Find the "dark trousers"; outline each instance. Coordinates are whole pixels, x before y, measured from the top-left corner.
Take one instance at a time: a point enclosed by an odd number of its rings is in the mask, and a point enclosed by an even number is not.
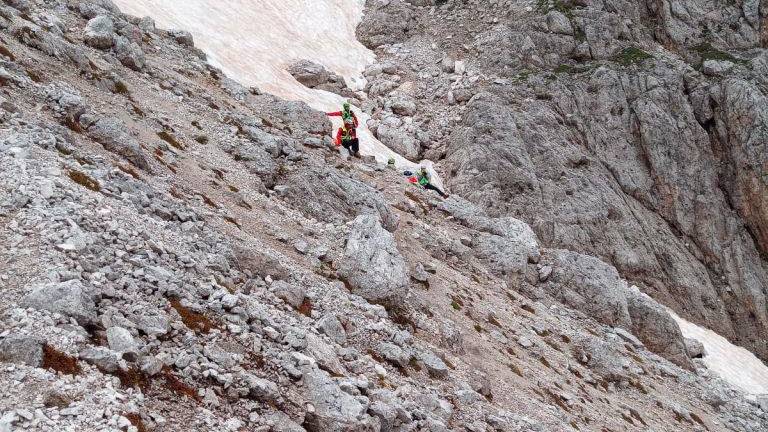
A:
[[[342,140],[342,146],[347,149],[350,153],[352,155],[356,155],[359,151],[359,139],[355,138],[354,139],[344,140]]]
[[[446,194],[438,188],[431,184],[432,183],[428,183],[423,187],[426,189],[435,191],[439,194],[444,198],[448,197],[448,195]]]

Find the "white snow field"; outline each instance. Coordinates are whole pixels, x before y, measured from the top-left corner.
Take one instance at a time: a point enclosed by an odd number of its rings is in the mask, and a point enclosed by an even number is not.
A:
[[[708,368],[733,386],[753,396],[768,394],[768,367],[752,353],[746,349],[735,345],[715,332],[684,320],[668,309],[670,313],[677,322],[684,337],[697,340],[703,344],[706,351],[703,361]]]
[[[292,62],[302,59],[311,60],[344,77],[351,89],[357,90],[366,85],[362,75],[365,66],[374,61],[374,54],[356,40],[355,30],[363,14],[364,0],[113,0],[123,12],[137,16],[151,16],[161,28],[185,29],[193,34],[196,46],[206,52],[211,63],[220,68],[229,76],[248,86],[256,86],[262,90],[285,99],[303,101],[315,109],[328,112],[340,110],[344,98],[328,92],[309,89],[297,82],[286,70]],[[369,117],[356,110],[361,120],[361,126],[358,130],[362,155],[374,155],[378,161],[385,163],[391,158],[395,158],[398,168],[413,169],[419,165],[407,160],[375,139],[364,124]],[[436,184],[440,185],[440,180],[429,161],[421,162],[429,167]],[[335,128],[340,125],[340,120],[334,119]]]

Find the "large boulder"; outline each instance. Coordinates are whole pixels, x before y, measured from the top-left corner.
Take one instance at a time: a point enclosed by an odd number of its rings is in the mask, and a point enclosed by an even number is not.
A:
[[[478,218],[473,220],[473,226],[482,232],[476,238],[473,246],[479,257],[487,261],[492,271],[504,275],[521,272],[525,269],[528,262],[535,262],[539,260],[540,255],[537,238],[534,232],[526,223],[511,217],[503,218]]]
[[[89,115],[81,115],[80,122],[86,130],[86,134],[95,141],[99,143],[107,150],[121,156],[139,168],[146,170],[150,169],[149,163],[137,140],[128,132],[124,123],[117,119],[113,118],[104,118],[96,119]]]
[[[117,59],[125,66],[133,70],[139,71],[143,69],[146,62],[145,55],[141,47],[135,42],[133,42],[126,38],[118,35],[115,39],[115,45],[114,49]]]
[[[64,282],[57,282],[38,285],[32,288],[31,292],[22,298],[20,302],[20,306],[44,310],[74,318],[81,324],[87,324],[93,322],[96,317],[95,304],[92,298],[88,294],[86,289],[80,280],[71,280]]]
[[[232,259],[232,264],[242,271],[253,276],[271,276],[278,279],[287,279],[292,273],[290,269],[283,264],[285,258],[268,249],[260,248],[250,248],[238,245],[233,248]]]
[[[306,391],[305,395],[314,408],[314,412],[307,413],[304,426],[310,432],[376,432],[380,430],[379,420],[371,417],[367,414],[367,406],[361,403],[358,399],[342,390],[336,382],[330,377],[328,373],[320,369],[314,364],[304,365],[302,369]]]
[[[323,66],[308,60],[301,60],[291,64],[288,69],[288,71],[295,79],[306,87],[313,88],[328,82],[332,74]]]
[[[83,38],[85,43],[90,46],[99,49],[109,49],[114,45],[115,33],[113,20],[107,16],[102,15],[91,19],[87,24],[85,28]]]
[[[629,360],[621,354],[615,347],[608,343],[595,337],[587,335],[576,338],[573,342],[571,348],[571,353],[578,362],[587,367],[603,379],[609,382],[627,381],[631,375],[624,365]]]
[[[376,129],[375,135],[384,145],[406,158],[410,160],[418,160],[422,144],[404,129],[391,126],[385,124],[381,124]]]
[[[632,321],[632,331],[646,346],[650,350],[666,358],[679,366],[689,370],[694,370],[684,339],[678,324],[665,308],[633,286],[627,300],[629,313]]]
[[[400,0],[387,1],[389,2],[370,3],[356,32],[357,39],[367,47],[371,49],[374,49],[382,45],[401,42],[408,38],[413,29],[416,25],[416,19],[410,5]]]
[[[4,362],[39,367],[42,365],[43,357],[43,345],[42,341],[36,338],[27,336],[10,336],[0,340],[0,362]]]
[[[363,215],[357,217],[351,225],[344,255],[339,265],[338,275],[345,280],[352,291],[371,302],[394,308],[402,305],[408,293],[409,287],[409,275],[405,260],[397,248],[393,235],[382,227],[377,216],[371,215]]]
[[[543,285],[548,292],[565,305],[581,311],[587,314],[603,324],[631,329],[632,323],[627,305],[628,285],[619,275],[615,267],[605,263],[597,258],[575,252],[563,250],[555,250],[548,253],[553,256],[552,265],[553,271],[547,282]]]

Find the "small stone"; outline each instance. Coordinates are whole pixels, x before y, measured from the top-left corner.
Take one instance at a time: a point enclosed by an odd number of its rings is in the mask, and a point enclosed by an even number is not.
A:
[[[408,354],[401,348],[391,343],[383,342],[376,346],[376,352],[381,358],[398,367],[403,368],[407,366],[410,360],[411,356]]]
[[[275,281],[272,285],[276,296],[281,299],[294,308],[297,309],[304,303],[305,297],[305,290],[300,286],[287,283],[283,281]]]
[[[530,348],[534,346],[534,344],[529,338],[522,336],[517,339],[518,344],[524,348]]]
[[[692,358],[702,358],[707,355],[706,350],[701,342],[695,339],[689,338],[684,339],[685,346],[689,356]]]
[[[553,270],[551,265],[544,265],[539,269],[538,273],[539,281],[542,282],[546,282],[549,278],[551,275]]]
[[[129,361],[135,361],[138,357],[138,345],[131,334],[127,329],[120,327],[111,327],[106,330],[107,339],[110,349],[123,355],[124,358]]]

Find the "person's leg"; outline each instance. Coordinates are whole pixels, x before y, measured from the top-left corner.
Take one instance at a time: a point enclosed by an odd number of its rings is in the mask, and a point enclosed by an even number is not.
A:
[[[351,154],[352,152],[350,148],[352,144],[351,145],[351,140],[342,140],[342,146]]]
[[[446,194],[441,190],[430,183],[428,183],[424,186],[426,190],[427,189],[432,190],[437,192],[441,197],[445,198],[449,195]]]
[[[354,153],[354,155],[358,155],[359,153],[359,139],[357,138],[355,138],[351,140],[351,144],[352,150]]]

